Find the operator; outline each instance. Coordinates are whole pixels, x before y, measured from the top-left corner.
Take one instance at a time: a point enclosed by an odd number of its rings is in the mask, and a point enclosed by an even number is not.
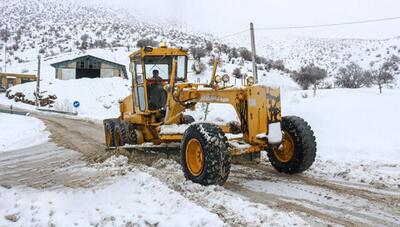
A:
[[[149,79],[148,84],[149,84],[148,88],[149,98],[149,108],[152,110],[160,109],[165,106],[166,100],[166,93],[163,87],[163,81],[162,77],[159,76],[159,71],[155,69],[155,70],[152,71],[153,76]]]
[[[152,71],[153,77],[150,79],[156,81],[159,83],[161,83],[162,79],[159,75],[159,71],[156,69]]]

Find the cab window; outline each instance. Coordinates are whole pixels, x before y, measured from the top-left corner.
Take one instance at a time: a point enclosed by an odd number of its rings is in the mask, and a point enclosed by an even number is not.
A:
[[[154,71],[158,71],[158,76],[163,80],[167,81],[168,80],[172,70],[172,64],[174,56],[147,56],[144,58],[146,79],[151,80],[153,79]],[[177,72],[176,79],[179,80],[183,80],[187,76],[185,75],[187,64],[187,57],[185,56],[179,56],[175,59],[177,59]]]

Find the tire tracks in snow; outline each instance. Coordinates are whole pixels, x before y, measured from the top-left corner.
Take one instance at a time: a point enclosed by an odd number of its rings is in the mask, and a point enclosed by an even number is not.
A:
[[[396,191],[392,192],[363,185],[359,187],[346,182],[337,182],[314,178],[304,175],[287,175],[278,173],[269,166],[257,164],[234,165],[227,183],[224,187],[216,186],[204,187],[185,180],[178,163],[172,160],[164,154],[152,156],[137,154],[130,165],[156,177],[171,188],[190,200],[218,215],[230,226],[254,226],[265,225],[304,224],[301,217],[312,225],[323,225],[332,224],[349,226],[370,225],[381,225],[394,226],[400,223],[399,216],[400,193]],[[51,153],[42,147],[37,148],[35,152],[27,152],[20,156],[13,153],[0,156],[0,182],[12,181],[40,187],[45,187],[68,184],[72,187],[81,187],[90,186],[95,180],[99,180],[107,176],[96,176],[96,174],[77,172],[73,174],[60,170],[64,168],[70,170],[78,169],[87,164],[81,160],[91,163],[102,161],[111,155],[105,150],[102,126],[91,122],[44,115],[37,116],[43,120],[52,134],[50,139],[58,145]],[[315,189],[338,197],[347,207],[328,203],[336,198],[328,199],[311,192]],[[81,155],[71,158],[57,154],[57,149],[61,152],[65,152],[65,148],[79,151]],[[383,210],[376,213],[374,209],[365,211],[356,206],[365,201],[369,202],[369,207],[376,206]],[[41,172],[37,172],[40,165],[46,166]],[[6,178],[2,172],[7,173],[13,179]],[[49,153],[48,157],[41,162],[41,158]],[[293,194],[284,195],[285,189]],[[346,203],[346,199],[349,199],[355,203]],[[283,192],[269,191],[274,188]],[[29,163],[34,163],[34,167],[28,167]],[[14,161],[21,158],[21,162]],[[263,182],[270,183],[264,186]]]
[[[321,179],[316,179],[301,175],[289,175],[281,174],[265,166],[255,165],[248,165],[244,166],[238,166],[231,172],[230,181],[227,182],[226,188],[247,198],[254,202],[260,202],[276,208],[291,211],[296,210],[296,213],[302,213],[338,224],[343,225],[365,226],[368,225],[374,226],[378,225],[393,226],[398,226],[400,223],[400,212],[398,200],[400,199],[400,192],[379,193],[375,188],[370,190],[357,188],[353,186],[345,186],[334,183],[331,183]]]

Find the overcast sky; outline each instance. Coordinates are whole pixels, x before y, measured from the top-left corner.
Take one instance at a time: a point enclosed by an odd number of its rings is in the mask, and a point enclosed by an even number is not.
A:
[[[294,26],[316,24],[345,22],[379,18],[400,16],[400,0],[115,0],[111,1],[105,0],[96,0],[115,6],[119,6],[129,10],[142,12],[146,17],[183,23],[196,30],[203,30],[220,36],[247,29],[251,20],[258,27]],[[289,34],[316,37],[361,38],[386,38],[400,35],[400,20],[360,25],[301,30],[293,30],[276,32],[266,31],[260,31],[256,34],[269,36]]]

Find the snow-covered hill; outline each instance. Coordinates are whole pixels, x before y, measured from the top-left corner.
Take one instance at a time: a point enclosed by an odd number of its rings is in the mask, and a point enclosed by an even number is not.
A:
[[[395,37],[388,39],[377,40],[359,39],[316,38],[288,36],[263,36],[261,33],[257,38],[256,42],[257,46],[257,54],[273,60],[282,60],[286,68],[293,70],[297,70],[301,67],[312,63],[327,70],[330,76],[334,76],[338,69],[352,62],[356,63],[365,69],[380,67],[382,64],[393,56],[400,56],[400,37]],[[243,34],[236,37],[230,37],[225,41],[238,45],[250,46],[249,41],[248,34]]]
[[[217,48],[214,44],[214,51],[209,51],[206,55],[215,55],[217,50],[244,47],[249,47],[249,38],[247,33],[242,34],[224,39],[219,39],[211,35],[193,32],[186,28],[175,24],[149,22],[148,18],[127,10],[118,8],[104,8],[100,6],[86,5],[79,4],[75,1],[35,0],[3,0],[0,13],[0,27],[3,31],[7,30],[11,34],[7,43],[8,54],[7,65],[8,71],[21,72],[35,72],[36,55],[41,54],[46,60],[57,59],[61,56],[70,54],[75,56],[90,49],[99,49],[104,50],[102,56],[114,55],[117,51],[119,56],[126,57],[127,53],[136,48],[136,42],[141,39],[149,39],[157,41],[167,40],[171,46],[199,46],[206,47],[206,43],[225,44],[230,45],[223,48]],[[291,70],[297,70],[302,66],[313,63],[328,70],[329,74],[333,76],[339,68],[351,62],[355,62],[365,68],[378,67],[386,60],[395,55],[400,57],[400,37],[382,40],[309,38],[301,37],[267,37],[257,34],[258,55],[274,60],[283,60],[285,67]],[[4,54],[0,52],[0,65],[3,69]]]
[[[173,25],[151,24],[144,21],[138,16],[123,9],[114,9],[81,5],[70,1],[40,0],[2,0],[1,5],[0,18],[0,27],[3,33],[9,33],[7,45],[8,54],[7,61],[7,67],[17,72],[34,72],[34,67],[23,67],[24,63],[35,62],[38,54],[42,55],[45,59],[77,50],[84,51],[95,48],[104,49],[111,53],[117,49],[124,49],[128,52],[136,48],[136,41],[143,39],[149,39],[157,41],[167,40],[170,45],[188,46],[192,44],[202,45],[206,41],[208,36],[189,32],[178,26]],[[2,69],[4,64],[4,55],[2,51],[0,59]]]

